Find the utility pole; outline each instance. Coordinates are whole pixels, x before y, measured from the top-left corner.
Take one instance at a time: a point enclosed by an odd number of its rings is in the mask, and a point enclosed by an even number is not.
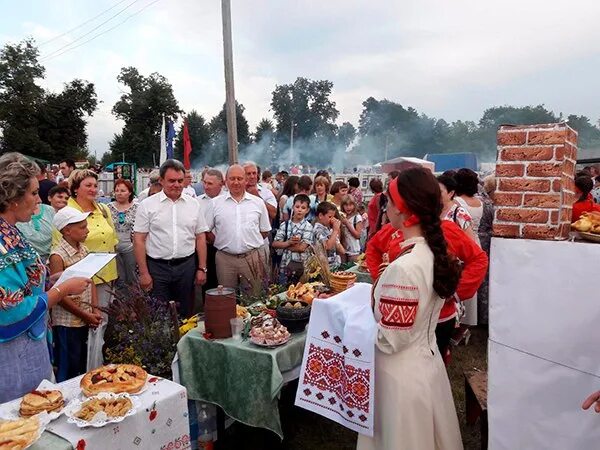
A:
[[[231,4],[231,0],[222,0],[223,44],[224,42],[224,66],[226,97],[226,113],[228,136],[229,164],[238,164],[238,148],[237,131],[236,110],[234,84],[233,59],[232,52]]]
[[[294,153],[293,155],[294,149],[294,124],[293,119],[291,119],[290,126],[290,164],[293,164],[294,160]]]

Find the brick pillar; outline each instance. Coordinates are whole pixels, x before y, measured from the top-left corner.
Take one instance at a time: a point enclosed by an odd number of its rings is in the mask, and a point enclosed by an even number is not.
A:
[[[572,205],[575,200],[574,186],[575,166],[577,155],[577,132],[564,123],[557,124],[501,126],[497,134],[498,153],[496,170],[495,217],[493,232],[494,236],[534,239],[559,240],[568,238],[572,212]]]

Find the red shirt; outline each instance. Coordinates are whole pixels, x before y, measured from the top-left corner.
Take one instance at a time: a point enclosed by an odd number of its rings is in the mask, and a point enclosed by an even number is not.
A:
[[[383,193],[379,193],[374,195],[374,196],[369,202],[367,208],[368,218],[369,236],[372,236],[375,232],[376,225],[379,212],[379,207],[380,197]]]
[[[587,199],[582,201],[578,201],[573,204],[572,217],[572,222],[576,221],[580,218],[583,213],[592,211],[596,211],[600,212],[600,208],[593,200],[591,194],[590,194]]]
[[[488,266],[488,258],[485,252],[479,247],[475,241],[471,238],[452,221],[441,220],[442,231],[446,240],[449,252],[462,261],[464,265],[456,292],[459,299],[464,300],[472,298],[478,290],[486,275]],[[403,235],[400,231],[393,228],[391,224],[387,224],[368,241],[365,258],[365,262],[374,281],[379,277],[379,268],[383,260],[383,256],[386,252],[390,263],[400,255],[400,245],[404,240]],[[454,316],[456,312],[453,300],[447,300],[442,308],[439,320],[444,321]]]

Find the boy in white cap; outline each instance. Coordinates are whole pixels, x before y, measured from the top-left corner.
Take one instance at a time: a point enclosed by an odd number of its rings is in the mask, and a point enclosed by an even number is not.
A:
[[[95,308],[97,304],[96,287],[92,282],[83,293],[77,296],[66,297],[60,304],[53,307],[51,313],[55,346],[55,361],[58,368],[56,376],[58,383],[86,372],[87,358],[87,341],[89,327],[96,328],[102,320],[102,314]],[[58,211],[54,216],[53,223],[62,236],[59,242],[52,248],[49,260],[49,265],[51,274],[62,272],[67,268],[83,259],[90,252],[83,244],[88,235],[87,218],[90,212],[81,212],[74,208],[67,206]]]

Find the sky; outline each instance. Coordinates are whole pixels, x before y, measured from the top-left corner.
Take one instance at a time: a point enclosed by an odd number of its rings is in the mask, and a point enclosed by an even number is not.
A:
[[[448,120],[478,120],[487,107],[503,105],[521,106],[543,104],[556,113],[586,115],[595,123],[600,117],[600,90],[598,86],[600,63],[600,2],[576,0],[570,2],[513,0],[494,1],[448,0],[393,1],[389,0],[232,0],[233,47],[236,99],[244,105],[252,131],[262,117],[272,118],[270,107],[271,92],[277,84],[291,83],[299,76],[333,81],[333,98],[340,112],[338,124],[347,121],[357,126],[363,102],[367,97],[386,98],[431,116]],[[94,83],[101,104],[88,124],[89,150],[99,156],[107,150],[109,141],[124,125],[109,112],[125,88],[116,81],[121,67],[135,66],[144,76],[157,71],[169,80],[181,108],[187,112],[195,109],[208,120],[219,112],[225,98],[220,0],[22,0],[18,2],[0,0],[0,45],[33,37],[40,46],[40,58],[47,71],[42,83],[48,90],[60,90],[63,84],[77,77]]]

